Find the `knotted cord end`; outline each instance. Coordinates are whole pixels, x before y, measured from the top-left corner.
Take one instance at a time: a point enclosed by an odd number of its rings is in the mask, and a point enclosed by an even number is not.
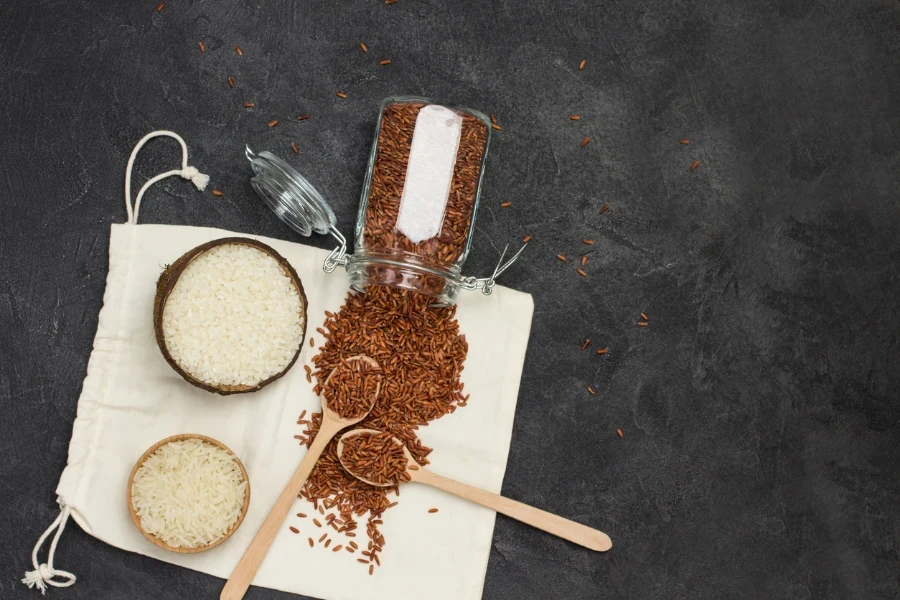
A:
[[[34,570],[25,572],[25,576],[21,581],[30,589],[34,587],[41,591],[41,595],[45,595],[48,585],[52,585],[58,587],[67,587],[73,584],[76,580],[75,576],[69,572],[52,569],[48,564],[42,563]],[[56,581],[54,578],[58,576],[64,578],[66,581]]]
[[[47,585],[46,581],[51,580],[54,574],[49,568],[47,564],[40,564],[38,568],[32,571],[27,571],[22,581],[29,589],[36,587],[40,590],[43,596],[46,592]]]
[[[195,167],[189,166],[180,171],[179,174],[182,178],[191,180],[199,191],[203,191],[206,187],[209,181],[209,176],[200,172]]]
[[[21,581],[30,589],[36,587],[44,595],[48,586],[61,587],[67,587],[73,585],[76,580],[75,575],[67,571],[55,569],[53,565],[55,552],[60,538],[70,514],[70,508],[60,501],[61,509],[60,513],[39,539],[32,553],[32,562],[34,570],[26,571],[25,576]],[[42,545],[55,529],[56,532],[50,546],[47,563],[38,563],[38,553]],[[62,581],[55,578],[59,577]]]

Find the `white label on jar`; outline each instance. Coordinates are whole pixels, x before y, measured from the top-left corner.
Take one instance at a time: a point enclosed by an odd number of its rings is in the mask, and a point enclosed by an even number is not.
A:
[[[462,117],[454,111],[443,106],[429,105],[422,108],[417,115],[396,228],[415,244],[438,235],[442,227],[445,209],[449,195],[462,127]]]

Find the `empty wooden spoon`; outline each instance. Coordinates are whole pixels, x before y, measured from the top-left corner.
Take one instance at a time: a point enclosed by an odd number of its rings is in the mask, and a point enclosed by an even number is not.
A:
[[[406,475],[409,481],[429,485],[474,502],[542,530],[590,549],[603,552],[608,550],[613,546],[611,540],[607,534],[578,523],[530,506],[435,474],[427,470],[415,461],[408,449],[400,440],[394,437],[393,441],[401,447],[406,460]],[[379,431],[368,429],[357,429],[343,434],[338,442],[337,450],[338,456],[345,470],[358,479],[375,486],[384,487],[395,485],[401,478],[385,482],[384,474],[393,472],[386,460],[382,460],[379,466],[384,467],[378,471],[360,471],[368,467],[358,468],[349,455],[345,456],[345,442],[357,436],[379,434]],[[376,476],[380,481],[371,480],[362,475]],[[373,464],[370,459],[365,465]]]
[[[318,432],[309,449],[253,539],[226,583],[220,596],[220,600],[240,600],[246,592],[284,520],[305,483],[316,462],[332,438],[343,429],[359,422],[370,412],[381,389],[379,381],[369,405],[362,414],[349,418],[344,418],[329,408],[327,399],[322,395],[322,422]],[[376,360],[364,355],[347,358],[346,363],[359,360],[365,361],[372,370],[380,371],[380,366]],[[330,373],[325,383],[327,385],[341,367],[339,366]]]

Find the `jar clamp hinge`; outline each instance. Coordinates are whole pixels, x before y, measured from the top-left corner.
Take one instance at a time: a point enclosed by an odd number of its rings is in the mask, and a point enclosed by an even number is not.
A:
[[[337,248],[333,249],[323,263],[323,270],[327,273],[332,273],[338,266],[342,266],[346,267],[349,261],[347,255],[347,243],[345,238],[336,227],[332,226],[329,229],[329,233],[338,241],[339,245]]]

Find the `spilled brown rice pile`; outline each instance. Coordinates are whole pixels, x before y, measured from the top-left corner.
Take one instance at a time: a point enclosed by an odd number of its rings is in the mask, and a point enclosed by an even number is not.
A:
[[[370,414],[354,428],[374,429],[393,435],[403,442],[417,462],[424,464],[431,449],[422,445],[415,432],[419,428],[467,403],[468,396],[463,394],[460,378],[467,349],[465,337],[460,335],[454,307],[440,308],[429,307],[429,297],[398,289],[376,286],[363,293],[350,293],[344,305],[337,314],[327,312],[325,326],[318,331],[327,341],[313,361],[316,369],[313,374],[321,386],[335,366],[350,357],[363,353],[378,361],[383,371],[383,387]],[[366,530],[369,540],[366,550],[361,552],[366,564],[381,564],[378,555],[386,542],[378,529],[382,512],[396,504],[387,497],[392,493],[399,495],[399,487],[376,487],[363,483],[345,472],[338,459],[336,451],[337,441],[332,439],[312,472],[301,494],[312,502],[319,512],[332,511],[334,518],[326,518],[327,526],[337,533],[354,538],[358,527],[357,519],[368,515]],[[305,426],[300,441],[309,447],[321,423],[321,413],[313,413],[310,420],[300,419],[298,423]]]

